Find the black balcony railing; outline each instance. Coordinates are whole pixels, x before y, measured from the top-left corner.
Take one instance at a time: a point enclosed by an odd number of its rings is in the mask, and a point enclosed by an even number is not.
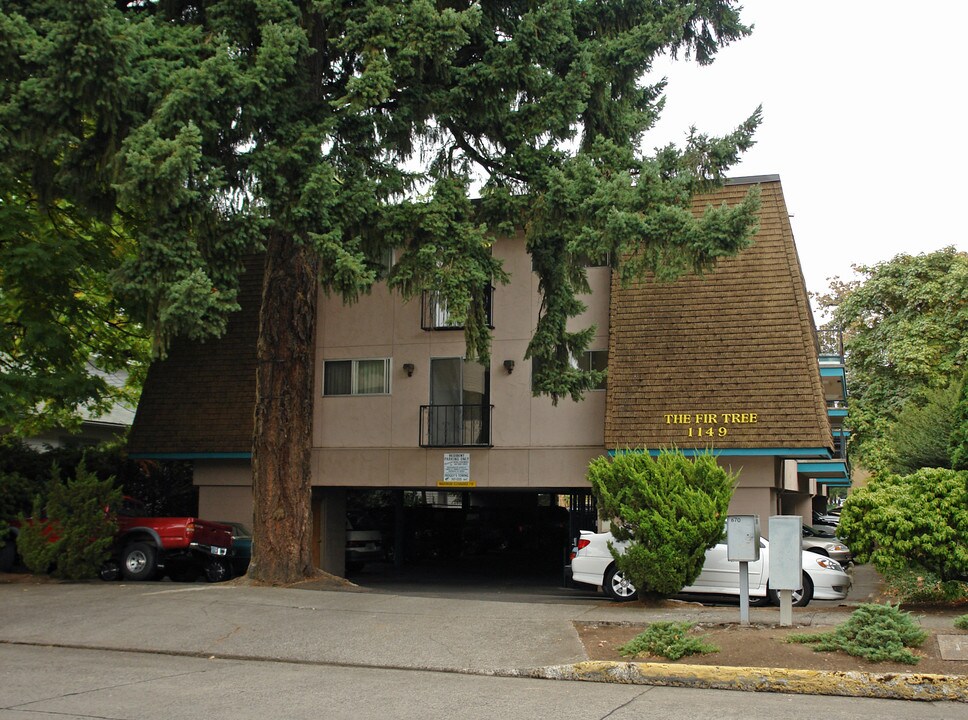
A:
[[[841,328],[830,328],[818,330],[819,352],[821,356],[831,356],[844,359],[844,351],[843,334]]]
[[[462,329],[463,325],[455,323],[451,318],[446,302],[438,292],[423,292],[421,310],[421,328],[425,330],[457,330]],[[493,328],[492,305],[493,286],[488,286],[482,290],[480,302],[483,302],[487,325]]]
[[[487,405],[429,405],[420,407],[420,436],[419,443],[421,447],[459,447],[490,446],[491,432],[491,414],[493,406]]]

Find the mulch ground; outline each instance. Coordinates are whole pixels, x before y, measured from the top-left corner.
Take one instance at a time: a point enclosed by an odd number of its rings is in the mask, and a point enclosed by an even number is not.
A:
[[[698,624],[690,631],[720,649],[715,653],[686,656],[674,662],[680,664],[760,667],[838,671],[858,671],[878,673],[919,673],[968,676],[968,661],[942,660],[937,638],[938,631],[927,629],[929,636],[921,647],[911,650],[920,659],[916,665],[893,662],[872,662],[840,652],[816,652],[811,645],[785,642],[789,634],[827,632],[833,630],[834,626],[785,627],[753,624],[746,626],[735,624]],[[662,657],[627,657],[619,653],[618,647],[644,631],[647,624],[616,623],[576,624],[576,628],[590,660],[653,662],[672,662]],[[951,629],[940,632],[946,635],[963,635],[968,643],[968,632],[957,629],[952,624]],[[955,617],[962,613],[951,613],[952,623]]]

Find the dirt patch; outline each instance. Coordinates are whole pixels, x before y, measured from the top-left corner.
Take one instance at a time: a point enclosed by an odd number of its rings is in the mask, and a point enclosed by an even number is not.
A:
[[[935,630],[924,628],[930,635],[921,647],[911,651],[920,658],[916,665],[886,662],[875,663],[838,652],[817,652],[809,645],[785,642],[789,634],[828,632],[835,626],[784,627],[758,624],[744,626],[738,624],[697,624],[692,631],[721,650],[716,653],[686,656],[675,662],[680,664],[761,667],[838,671],[858,671],[880,673],[921,673],[968,676],[968,661],[942,660]],[[615,623],[574,623],[589,660],[656,662],[671,662],[663,657],[625,657],[616,649],[645,630],[647,624]],[[968,636],[966,632],[953,628],[939,634]]]

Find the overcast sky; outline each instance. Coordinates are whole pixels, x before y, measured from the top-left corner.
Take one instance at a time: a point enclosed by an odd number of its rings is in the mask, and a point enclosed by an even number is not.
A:
[[[711,135],[729,132],[762,103],[764,118],[755,144],[730,176],[779,174],[809,291],[826,290],[828,277],[852,278],[851,264],[873,264],[904,253],[930,252],[949,245],[968,251],[965,211],[968,159],[966,110],[968,2],[841,0],[746,0],[742,17],[755,26],[752,35],[724,49],[713,64],[704,68],[683,61],[663,63],[657,74],[668,75],[667,106],[660,125],[646,139],[647,147],[681,142],[690,124]]]

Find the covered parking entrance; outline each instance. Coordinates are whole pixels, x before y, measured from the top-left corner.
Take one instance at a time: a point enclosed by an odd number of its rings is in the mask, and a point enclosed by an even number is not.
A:
[[[389,578],[438,585],[444,583],[520,582],[559,587],[564,583],[564,569],[575,537],[581,529],[595,529],[597,518],[594,500],[589,491],[572,489],[514,490],[313,488],[314,562],[329,573],[346,576],[358,584]],[[380,553],[373,555],[373,540],[379,541]],[[356,540],[363,548],[351,547]]]

